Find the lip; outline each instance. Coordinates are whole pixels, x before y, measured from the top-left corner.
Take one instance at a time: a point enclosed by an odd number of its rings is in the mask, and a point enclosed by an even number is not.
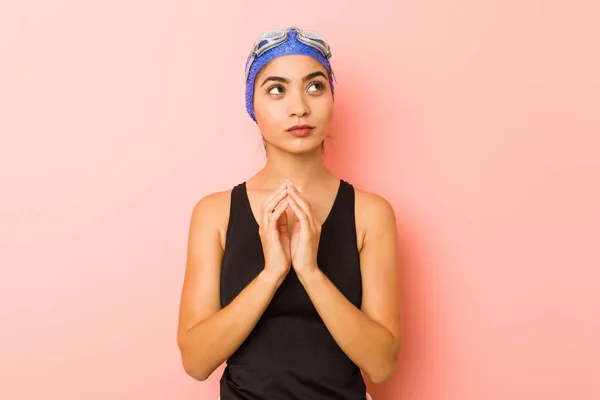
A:
[[[296,137],[305,137],[309,135],[314,128],[313,126],[307,125],[296,125],[286,130],[291,134]]]

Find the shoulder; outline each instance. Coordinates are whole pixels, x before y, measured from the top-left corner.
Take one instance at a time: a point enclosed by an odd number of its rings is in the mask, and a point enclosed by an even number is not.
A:
[[[391,218],[395,218],[395,212],[393,207],[390,202],[386,198],[379,194],[360,189],[355,188],[355,206],[357,217],[365,218],[369,220],[374,219],[383,219],[387,220]]]
[[[396,218],[395,211],[390,201],[383,196],[379,194],[361,189],[355,188],[355,212],[357,232],[359,236],[360,243],[364,244],[365,240],[370,236],[377,236],[385,234],[394,234],[396,227]]]
[[[195,204],[192,211],[190,226],[190,231],[207,230],[211,230],[218,235],[222,243],[225,236],[228,221],[232,190],[226,190],[211,193],[199,199]]]
[[[228,211],[230,200],[232,190],[225,190],[211,193],[199,199],[196,203],[193,208],[193,216],[202,216],[216,213],[220,213],[224,211]]]

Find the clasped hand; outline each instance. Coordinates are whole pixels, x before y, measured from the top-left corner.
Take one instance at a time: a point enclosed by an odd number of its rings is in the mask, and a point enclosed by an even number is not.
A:
[[[298,276],[306,275],[317,270],[317,255],[321,231],[321,226],[314,216],[310,204],[290,182],[286,182],[263,203],[262,212],[263,220],[259,230],[261,237],[265,259],[265,269],[271,269],[283,275],[287,273],[291,264]],[[294,213],[294,223],[292,232],[290,237],[288,220],[286,211],[289,206]]]

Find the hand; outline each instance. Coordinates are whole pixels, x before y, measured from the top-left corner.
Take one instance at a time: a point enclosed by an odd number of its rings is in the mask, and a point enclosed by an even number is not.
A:
[[[281,283],[289,271],[291,263],[290,238],[288,231],[288,222],[286,210],[289,205],[287,198],[286,183],[279,188],[265,200],[261,207],[261,220],[259,231],[265,262],[264,271],[272,275]]]
[[[299,276],[309,274],[318,270],[317,261],[317,254],[319,245],[321,230],[321,225],[313,216],[310,204],[290,182],[287,189],[289,205],[295,213],[295,222],[290,244],[291,248],[291,259],[293,268]]]

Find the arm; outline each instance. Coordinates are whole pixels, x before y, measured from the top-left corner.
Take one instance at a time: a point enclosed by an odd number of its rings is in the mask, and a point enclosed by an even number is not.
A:
[[[363,282],[363,293],[362,310],[357,309],[318,268],[308,269],[306,273],[300,275],[300,280],[328,329],[340,347],[365,373],[373,382],[377,383],[388,379],[395,370],[396,362],[401,346],[401,319],[396,297],[397,237],[394,211],[387,201],[373,194],[361,193],[357,198],[357,205],[359,225],[365,226],[363,244],[360,253],[361,271]]]
[[[221,309],[219,287],[221,262],[223,254],[221,232],[226,223],[227,212],[229,203],[225,197],[230,195],[227,191],[204,197],[196,206],[192,215],[190,226],[187,260],[180,307],[178,334],[177,338],[184,368],[189,375],[198,380],[204,380],[230,356],[248,336],[271,300],[280,282],[280,277],[264,270],[227,306]]]

